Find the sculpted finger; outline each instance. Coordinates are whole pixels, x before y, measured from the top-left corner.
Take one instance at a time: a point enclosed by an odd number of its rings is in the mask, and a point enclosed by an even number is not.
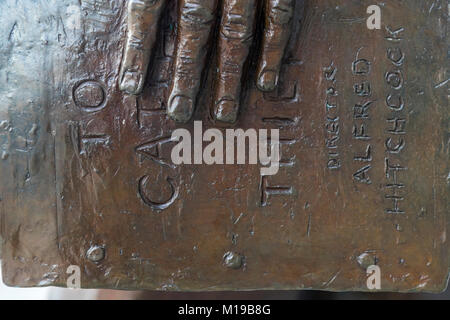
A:
[[[168,115],[173,119],[180,122],[187,122],[191,118],[194,111],[195,102],[199,89],[203,69],[205,62],[206,54],[208,50],[207,46],[211,31],[215,20],[217,8],[217,0],[180,0],[180,9],[178,37],[173,80],[168,103]]]
[[[258,72],[257,85],[260,90],[265,91],[271,91],[275,89],[278,83],[279,75],[282,61],[287,44],[289,39],[291,23],[293,15],[295,2],[294,0],[266,0],[265,25],[262,48],[262,52],[258,67]]]
[[[234,123],[237,117],[241,92],[241,81],[244,65],[248,57],[254,33],[254,21],[256,10],[256,0],[226,0],[223,2],[222,15],[222,19],[220,28],[218,54],[218,76],[216,80],[216,86],[214,114],[217,120],[230,123]]]
[[[160,15],[163,7],[166,0],[129,0],[127,10],[128,30],[127,39],[124,56],[119,77],[119,89],[131,94],[140,94],[143,88],[151,55],[152,50],[155,42],[157,29]]]

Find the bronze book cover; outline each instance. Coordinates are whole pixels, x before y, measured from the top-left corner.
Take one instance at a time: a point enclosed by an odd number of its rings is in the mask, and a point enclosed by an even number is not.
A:
[[[449,115],[448,2],[427,0],[176,0],[0,0],[0,204],[2,276],[5,284],[16,287],[44,287],[48,286],[136,290],[203,291],[296,290],[309,289],[330,291],[441,292],[446,289],[449,271]]]

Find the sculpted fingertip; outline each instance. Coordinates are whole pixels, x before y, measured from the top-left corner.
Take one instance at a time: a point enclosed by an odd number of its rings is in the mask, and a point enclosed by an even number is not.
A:
[[[277,86],[278,82],[278,73],[274,71],[270,70],[268,70],[261,73],[258,78],[257,85],[258,89],[265,92],[273,91]]]
[[[120,90],[129,94],[137,95],[141,93],[143,89],[143,75],[139,72],[125,71],[122,76],[122,78],[119,86]]]
[[[236,122],[237,118],[238,110],[238,106],[235,101],[231,100],[223,100],[217,103],[214,113],[215,119],[221,122],[229,123],[231,124]]]
[[[168,114],[170,118],[178,122],[184,123],[188,122],[191,118],[193,114],[194,109],[194,105],[193,100],[188,97],[179,95],[172,98],[168,107]]]

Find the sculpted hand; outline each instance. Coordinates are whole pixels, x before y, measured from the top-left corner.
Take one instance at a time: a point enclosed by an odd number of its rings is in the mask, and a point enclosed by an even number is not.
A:
[[[248,58],[250,49],[254,39],[257,24],[264,24],[257,70],[257,87],[263,91],[273,91],[278,83],[281,64],[290,33],[290,27],[294,9],[294,0],[179,0],[177,44],[174,71],[168,103],[168,115],[173,119],[180,122],[188,122],[193,114],[201,83],[201,77],[206,61],[211,37],[217,20],[219,20],[217,45],[218,55],[217,75],[215,80],[214,107],[214,115],[217,120],[230,123],[236,122],[241,94],[241,84],[244,65]],[[128,31],[127,42],[119,80],[121,90],[136,95],[142,92],[151,55],[156,40],[158,23],[168,0],[128,0]],[[264,11],[264,20],[255,22],[260,6]]]

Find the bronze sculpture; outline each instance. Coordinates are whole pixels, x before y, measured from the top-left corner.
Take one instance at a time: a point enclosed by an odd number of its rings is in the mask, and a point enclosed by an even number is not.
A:
[[[218,11],[218,1],[207,1],[187,0],[180,3],[178,22],[178,37],[174,71],[168,105],[168,115],[177,121],[186,122],[192,118],[196,98],[200,88],[202,68],[204,64],[216,15]],[[260,1],[250,0],[231,0],[222,2],[220,27],[217,33],[218,41],[218,70],[216,78],[214,114],[217,120],[232,123],[236,121],[241,93],[241,84],[244,68],[256,30],[254,19],[261,6]],[[144,1],[128,1],[127,17],[128,21],[128,36],[120,76],[120,87],[123,91],[133,94],[140,94],[143,88],[152,50],[156,39],[158,23],[166,1]],[[258,88],[263,91],[272,91],[276,88],[285,48],[287,44],[294,7],[293,0],[265,0],[265,19],[261,54],[257,72]]]
[[[19,286],[67,285],[69,266],[80,266],[82,287],[141,288],[164,290],[277,289],[371,290],[366,285],[368,267],[381,267],[381,291],[441,291],[446,285],[449,261],[447,233],[448,219],[448,113],[446,64],[446,6],[434,1],[393,1],[385,4],[381,30],[369,30],[366,26],[366,10],[371,1],[267,1],[267,5],[295,5],[289,24],[289,33],[283,33],[275,57],[265,58],[264,28],[257,22],[253,42],[249,20],[262,21],[251,1],[223,1],[230,6],[214,11],[215,1],[173,1],[46,0],[42,2],[5,0],[1,2],[0,72],[1,214],[3,278],[7,284]],[[193,132],[193,118],[208,128],[279,129],[281,150],[280,171],[276,176],[261,176],[257,166],[176,166],[170,161],[171,133],[179,127]],[[199,13],[204,35],[194,37],[201,45],[193,48],[193,42],[182,43],[184,4],[194,21]],[[237,19],[238,35],[225,29],[234,9],[244,10],[248,26]],[[145,29],[152,24],[148,38],[134,42],[132,26]],[[181,93],[189,98],[191,104],[170,104]],[[275,69],[275,75],[260,80],[261,71]],[[210,19],[206,19],[201,4],[209,4]],[[210,33],[209,20],[222,20]],[[175,72],[192,67],[184,79]],[[205,59],[204,44],[215,48]],[[139,49],[137,56],[130,53],[135,44]],[[188,68],[180,62],[198,61]],[[141,4],[148,11],[139,18]],[[206,33],[219,44],[208,43]],[[176,49],[180,43],[187,52]],[[151,66],[144,82],[148,62]]]

